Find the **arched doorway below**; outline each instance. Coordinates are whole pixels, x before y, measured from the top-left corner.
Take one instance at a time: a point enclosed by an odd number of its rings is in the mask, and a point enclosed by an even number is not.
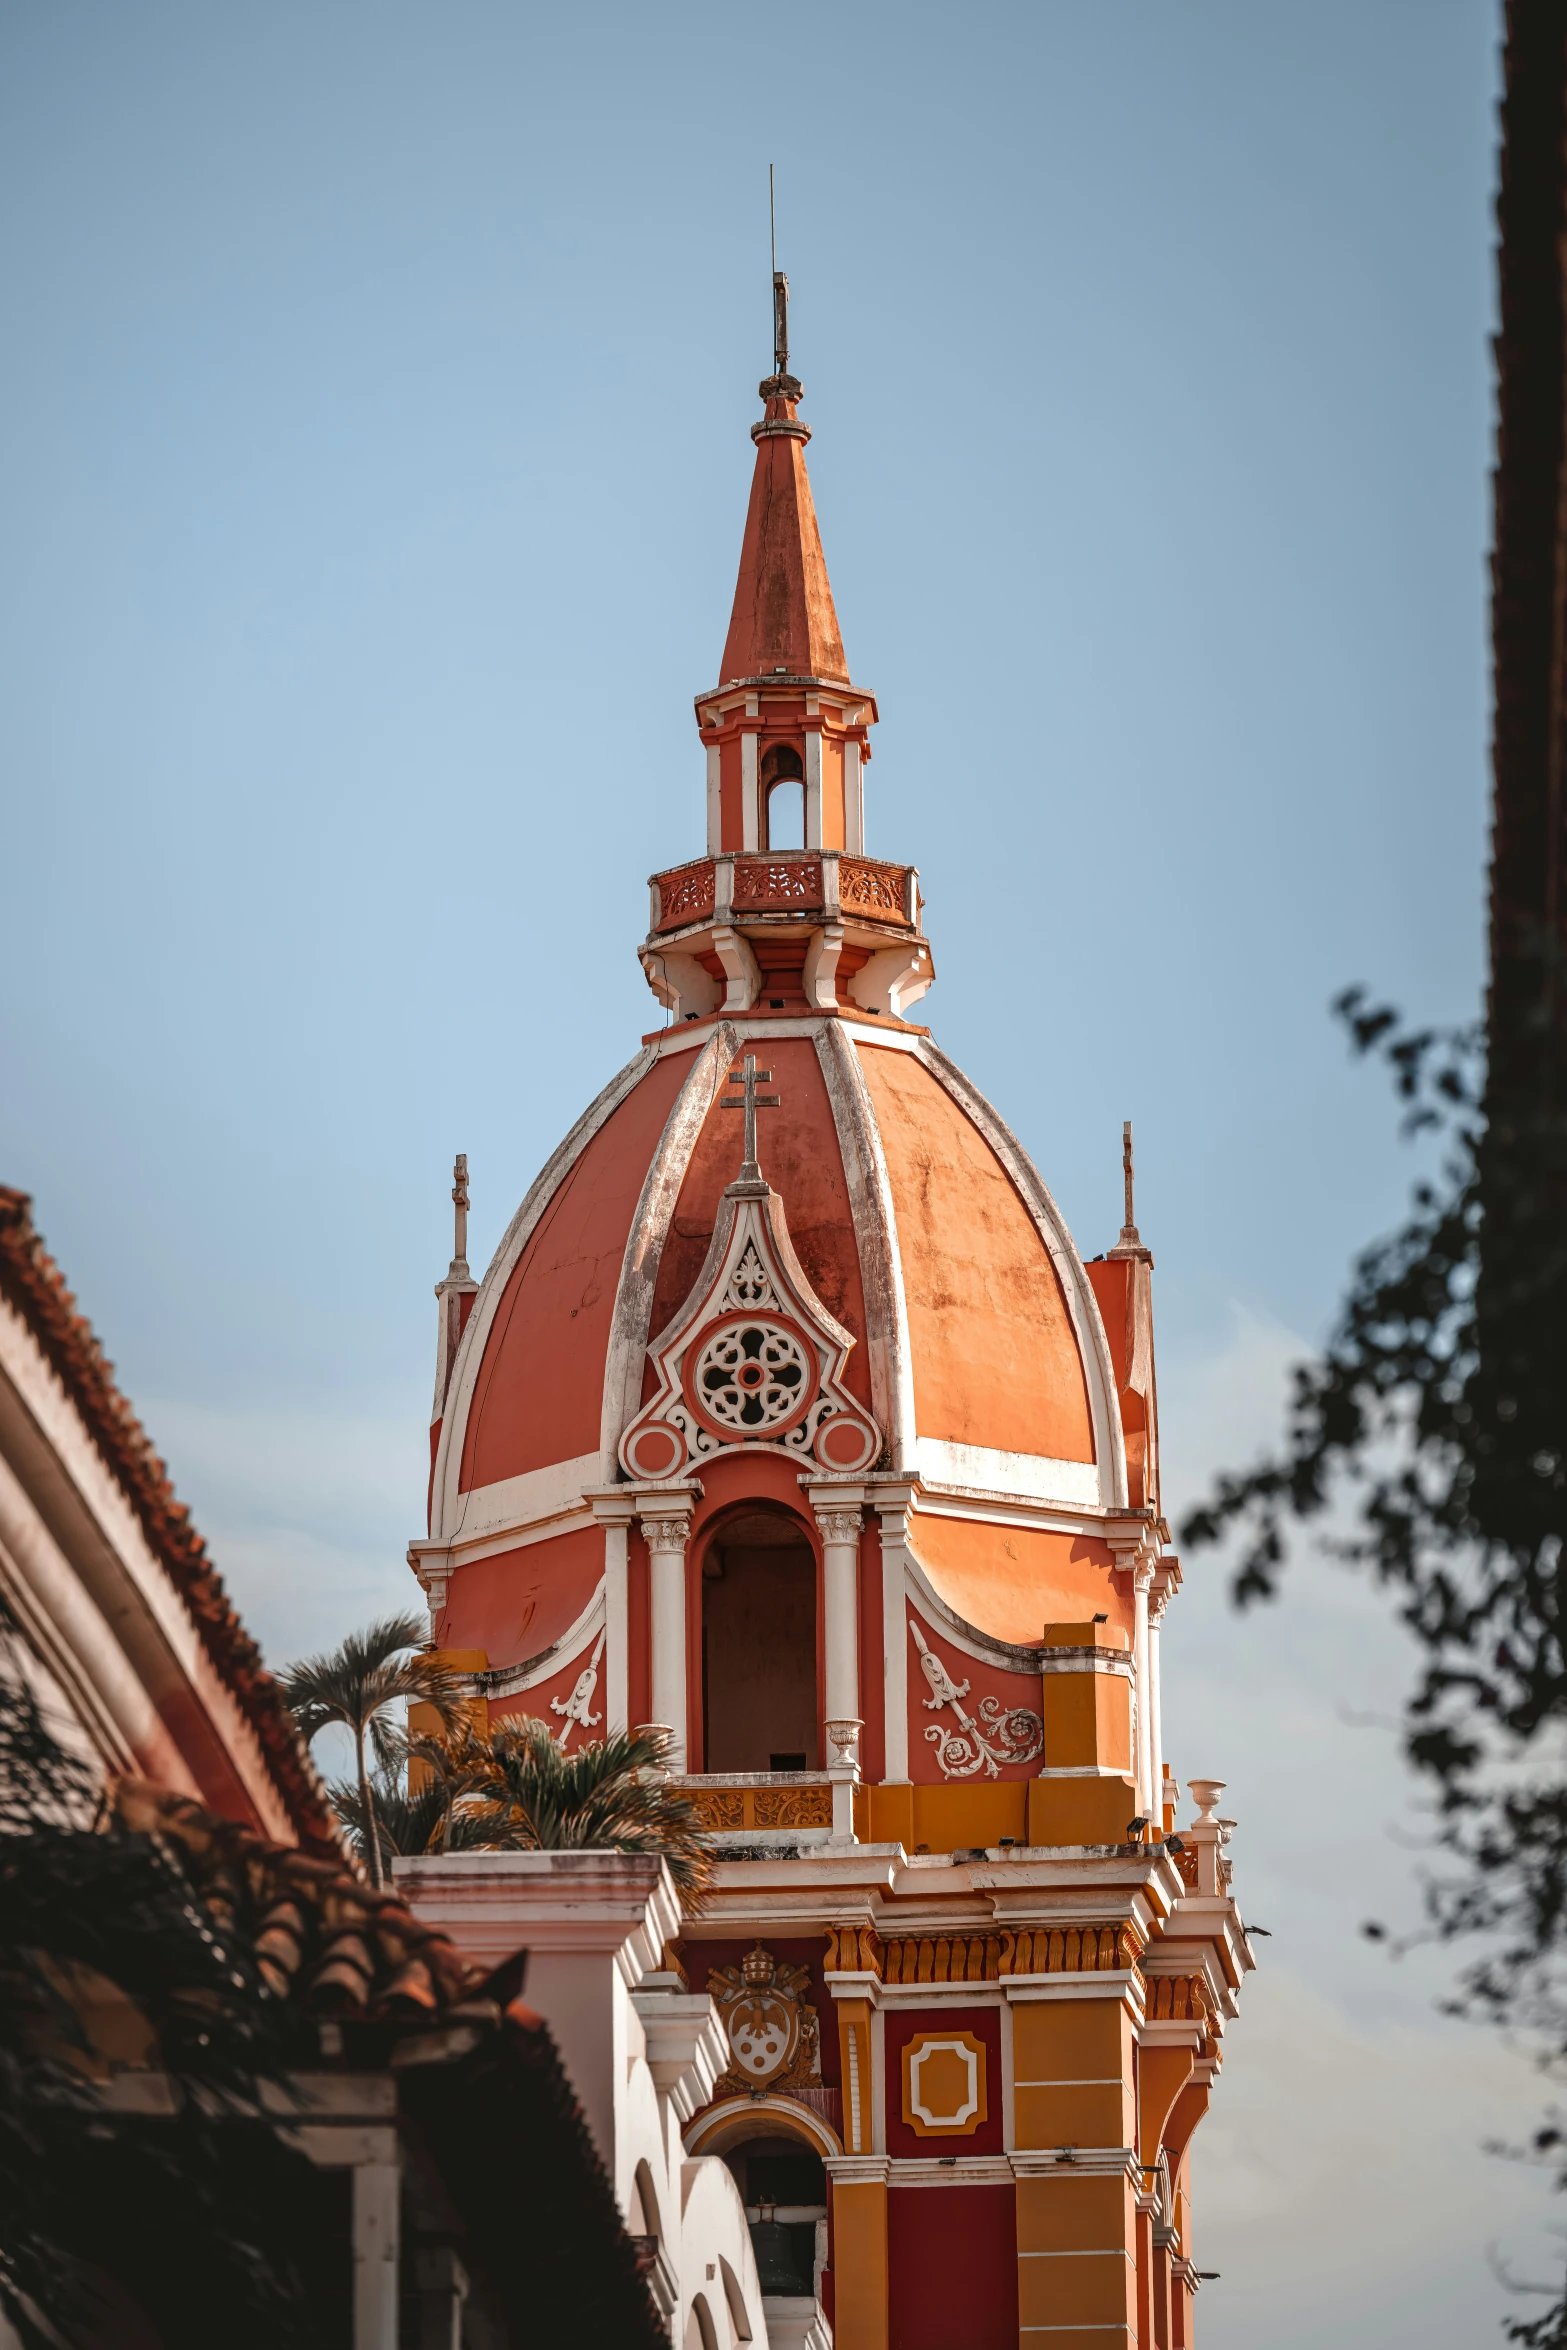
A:
[[[817,1575],[815,1555],[799,1523],[780,1510],[760,1508],[725,1522],[708,1543],[702,1569],[703,1768],[714,1773],[814,1769],[820,1764],[817,1706]]]

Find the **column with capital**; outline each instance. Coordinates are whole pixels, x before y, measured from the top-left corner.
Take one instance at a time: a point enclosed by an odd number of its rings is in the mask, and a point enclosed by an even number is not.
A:
[[[834,1842],[852,1842],[853,1787],[858,1775],[861,1718],[858,1651],[859,1565],[863,1488],[809,1488],[823,1549],[825,1728],[828,1749],[823,1758],[834,1783]]]
[[[650,1581],[651,1708],[654,1721],[668,1728],[672,1735],[670,1769],[681,1774],[687,1769],[686,1619],[686,1550],[692,1523],[689,1507],[662,1502],[643,1507],[637,1516],[649,1553]]]

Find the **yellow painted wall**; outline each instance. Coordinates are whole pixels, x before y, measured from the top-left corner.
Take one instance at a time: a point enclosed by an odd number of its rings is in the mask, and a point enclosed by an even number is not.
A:
[[[879,2181],[852,2184],[833,2182],[834,2350],[887,2350],[888,2320],[887,2186]]]
[[[1018,2002],[1013,2012],[1016,2143],[1022,2148],[1080,2146],[1127,2146],[1133,2143],[1131,2023],[1120,1998],[1095,1998]]]

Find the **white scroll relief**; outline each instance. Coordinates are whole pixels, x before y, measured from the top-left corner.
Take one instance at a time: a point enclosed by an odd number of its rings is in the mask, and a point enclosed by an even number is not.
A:
[[[579,1674],[568,1699],[550,1699],[550,1709],[563,1716],[562,1726],[556,1740],[563,1752],[567,1746],[573,1725],[580,1725],[585,1732],[602,1721],[602,1714],[589,1711],[596,1687],[608,1631],[601,1630],[590,1660]]]
[[[994,1779],[1003,1764],[1026,1764],[1044,1751],[1042,1716],[1022,1707],[1006,1708],[994,1695],[979,1700],[977,1721],[960,1702],[971,1692],[968,1678],[955,1684],[911,1614],[908,1627],[920,1654],[920,1665],[932,1693],[922,1704],[932,1712],[950,1706],[959,1727],[931,1723],[925,1730],[926,1740],[934,1745],[945,1777],[973,1777],[981,1768]]]

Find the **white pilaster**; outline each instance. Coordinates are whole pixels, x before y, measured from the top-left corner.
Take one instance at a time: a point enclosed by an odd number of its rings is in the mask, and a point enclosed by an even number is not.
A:
[[[825,1709],[828,1720],[845,1721],[860,1717],[858,1640],[859,1546],[862,1523],[861,1491],[808,1488],[823,1544],[824,1584]]]
[[[911,1483],[876,1489],[873,1500],[880,1521],[882,1558],[885,1747],[884,1778],[887,1783],[909,1782],[908,1728],[908,1640],[906,1626],[907,1516],[914,1489]]]
[[[1133,1570],[1134,1606],[1134,1665],[1137,1708],[1135,1755],[1136,1801],[1138,1814],[1152,1817],[1154,1806],[1150,1736],[1149,1593],[1155,1571],[1152,1562],[1140,1563]]]
[[[1164,1756],[1162,1742],[1161,1655],[1160,1629],[1168,1598],[1168,1590],[1156,1589],[1150,1595],[1148,1633],[1148,1719],[1150,1812],[1159,1823],[1164,1780]]]
[[[760,846],[760,824],[758,758],[758,735],[753,731],[744,731],[741,737],[742,850],[754,853]]]
[[[672,1731],[670,1768],[678,1774],[686,1769],[687,1743],[686,1612],[686,1549],[692,1523],[689,1508],[672,1503],[654,1503],[639,1510],[639,1523],[650,1554],[651,1701],[654,1720]]]
[[[721,771],[721,746],[715,742],[707,746],[706,759],[707,850],[709,856],[716,856],[722,848]]]
[[[612,1736],[629,1729],[629,1664],[628,1543],[634,1503],[630,1495],[609,1492],[589,1495],[595,1517],[604,1528],[605,1644],[604,1668],[605,1736]]]
[[[808,728],[804,737],[804,803],[805,825],[804,845],[807,850],[820,850],[822,843],[822,740],[820,728]]]
[[[845,820],[845,848],[849,854],[864,854],[863,772],[860,743],[850,737],[843,744]]]

